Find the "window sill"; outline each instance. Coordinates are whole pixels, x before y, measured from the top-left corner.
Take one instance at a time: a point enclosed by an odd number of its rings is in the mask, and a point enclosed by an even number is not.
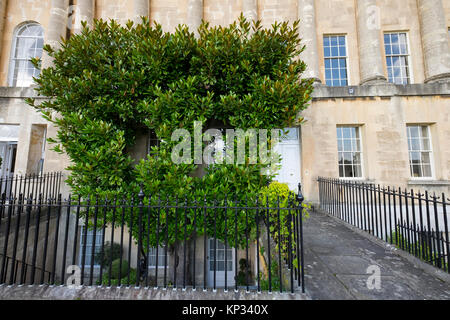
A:
[[[412,179],[408,180],[408,185],[418,185],[437,186],[450,186],[450,181],[446,180],[427,180],[415,179]]]
[[[360,178],[348,178],[340,177],[339,180],[341,180],[355,182],[370,184],[374,184],[375,182],[375,180],[374,179]]]

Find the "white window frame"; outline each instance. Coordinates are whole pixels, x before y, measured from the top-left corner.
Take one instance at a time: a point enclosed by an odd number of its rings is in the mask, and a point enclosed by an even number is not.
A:
[[[406,85],[409,84],[413,84],[414,82],[414,74],[411,61],[411,50],[409,32],[404,30],[399,30],[401,31],[384,31],[383,34],[383,47],[385,59],[384,62],[386,66],[386,70],[387,72],[386,77],[389,83],[389,75],[388,71],[389,67],[387,64],[387,59],[388,55],[386,53],[384,38],[384,35],[389,34],[399,34],[404,33],[406,36],[407,53],[406,55],[402,54],[398,55],[389,55],[390,57],[395,56],[406,56],[407,64],[408,62],[409,77],[409,81]],[[406,84],[397,84],[393,83],[391,84],[400,85],[404,85]]]
[[[156,247],[149,248],[151,249],[149,250],[154,250],[155,259],[155,263],[154,265],[150,265],[150,261],[149,254],[147,258],[148,260],[148,269],[157,269],[155,268],[162,269],[160,268],[164,269],[165,267],[165,254],[164,250],[165,250],[164,246],[159,246],[158,251],[158,256],[159,256],[158,260],[158,264],[162,263],[162,265],[160,265],[156,266]],[[170,256],[170,254],[168,250],[167,252],[167,268],[169,268]],[[162,257],[162,261],[161,259]]]
[[[349,57],[348,40],[347,34],[323,34],[322,39],[322,46],[324,69],[324,83],[326,86],[326,73],[325,60],[328,59],[332,59],[334,58],[341,59],[345,58],[346,63],[347,79],[347,84],[346,86],[350,86],[351,85],[350,72]],[[343,36],[345,39],[345,44],[346,56],[330,57],[325,57],[324,37],[332,37],[334,36],[338,36],[336,37]],[[345,86],[328,86],[331,87],[345,87]]]
[[[84,237],[83,232],[86,228],[84,224],[79,226],[81,227],[80,234],[80,239],[79,246],[80,244],[79,255],[79,267],[83,267],[82,263],[83,245]],[[91,258],[92,250],[92,245],[88,246],[86,246],[86,250],[85,254]],[[101,236],[103,236],[102,231],[103,233],[103,229],[97,229],[96,232],[96,237]],[[98,269],[100,268],[100,264],[96,263],[94,259],[94,263],[93,265],[94,269]],[[86,268],[90,269],[91,267],[91,263],[86,263],[86,260],[84,266],[85,270]],[[87,238],[91,237],[92,238],[93,238],[93,234],[88,233]],[[101,251],[101,243],[100,241],[100,246],[98,247]],[[95,240],[94,238],[92,244],[95,244]],[[93,232],[93,230],[88,230],[88,232]],[[94,256],[95,258],[95,253]]]
[[[365,171],[364,160],[363,139],[362,126],[360,125],[342,125],[338,124],[337,126],[336,124],[336,131],[337,131],[338,128],[346,128],[344,127],[356,128],[359,132],[359,140],[361,168],[361,177],[341,177],[339,171],[339,154],[345,152],[343,151],[339,151],[339,139],[336,132],[336,138],[337,148],[338,159],[337,163],[338,169],[338,175],[340,180],[365,180]],[[343,139],[342,137],[341,140]]]
[[[426,181],[435,179],[435,169],[434,160],[433,143],[431,134],[430,125],[428,124],[414,123],[416,124],[412,123],[411,124],[407,124],[406,127],[407,132],[406,132],[408,151],[408,163],[410,178],[412,180],[426,180]],[[411,160],[410,153],[412,152],[429,152],[430,158],[430,160],[431,176],[421,177],[415,177],[412,175],[411,168]],[[410,151],[409,146],[409,142],[410,138],[408,134],[408,127],[426,127],[427,129],[427,133],[430,147],[430,151],[421,151],[423,150],[415,151]],[[419,130],[420,135],[420,139],[422,139],[421,131]]]
[[[19,32],[26,26],[34,26],[32,25],[38,26],[42,29],[43,35],[42,39],[46,39],[44,37],[44,31],[43,27],[39,23],[31,21],[29,22],[23,23],[18,26],[15,30],[13,34],[9,63],[8,80],[8,86],[13,87],[17,87],[17,78],[15,81],[14,76],[14,75],[16,63],[18,59],[16,59],[15,54],[17,46],[18,36]],[[31,83],[28,87],[32,85]]]

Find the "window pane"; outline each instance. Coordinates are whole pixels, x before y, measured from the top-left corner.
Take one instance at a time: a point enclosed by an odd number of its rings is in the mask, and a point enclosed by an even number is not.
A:
[[[340,69],[340,75],[341,79],[346,80],[347,78],[347,74],[346,69]]]
[[[425,138],[426,139],[422,139],[422,150],[431,150],[430,146],[429,139]]]
[[[362,177],[362,168],[360,164],[356,165],[354,167],[354,175],[355,173],[354,177]]]
[[[362,161],[361,144],[359,128],[357,127],[337,127],[338,136],[338,156],[339,176],[342,177],[352,178],[353,177],[362,177]]]
[[[334,68],[338,68],[339,66],[339,60],[337,59],[332,59],[331,62],[331,67]]]
[[[41,26],[36,24],[29,24],[21,27],[18,31],[14,40],[14,44],[15,48],[10,67],[13,71],[10,81],[13,86],[30,86],[33,82],[33,76],[36,77],[39,75],[39,70],[35,69],[33,65],[28,61],[32,58],[38,58],[42,57],[43,46],[44,42],[43,35],[43,30]]]
[[[354,153],[353,162],[355,164],[361,164],[361,162],[360,153]]]
[[[416,164],[420,163],[420,152],[410,152],[410,161],[414,164]]]
[[[331,36],[331,41],[330,45],[333,46],[337,46],[338,44],[337,37],[333,36],[332,38]]]
[[[432,177],[431,165],[423,165],[422,171],[423,175],[423,177]]]
[[[409,154],[411,167],[411,177],[432,177],[432,157],[431,150],[432,146],[429,134],[428,126],[420,126],[415,125],[411,126],[407,126],[407,130]]]
[[[332,47],[331,50],[331,55],[335,57],[338,56],[339,56],[338,47],[334,46],[336,47]]]
[[[418,139],[411,139],[410,142],[410,146],[411,144],[410,150],[420,150],[420,140]]]
[[[391,46],[389,45],[385,45],[385,50],[386,54],[389,54],[390,55],[392,51],[391,50]]]
[[[419,165],[412,165],[411,168],[412,173],[411,171],[411,173],[413,177],[421,177],[421,166]]]
[[[360,145],[359,140],[355,140],[357,139],[353,140],[352,141],[352,150],[355,151],[360,151]]]
[[[342,129],[343,133],[343,138],[351,138],[351,128],[347,127],[345,127]]]
[[[353,157],[353,153],[349,152],[345,152],[343,153],[344,155],[344,164],[347,165],[351,165],[352,163]]]
[[[332,78],[335,79],[340,79],[339,70],[337,69],[332,69]]]
[[[346,58],[337,58],[340,57],[346,57],[345,36],[325,36],[324,39],[324,46],[325,68],[325,81],[327,85],[334,86],[340,86],[347,85],[347,67]],[[328,59],[331,57],[336,57],[333,59]]]
[[[352,166],[348,165],[347,165],[344,167],[345,177],[354,177],[353,168]]]
[[[419,136],[419,128],[416,126],[411,126],[409,127],[410,133],[410,137],[413,138],[418,138]]]
[[[352,140],[348,139],[347,139],[343,141],[343,145],[344,151],[350,151],[354,150],[352,148]]]
[[[389,33],[385,35],[385,45],[386,63],[388,67],[388,73],[389,82],[397,84],[409,84],[408,56],[407,37],[406,33]],[[390,66],[394,66],[396,67],[392,70],[389,69]]]
[[[421,153],[422,157],[421,159],[423,164],[429,164],[431,163],[430,154],[429,152],[423,152]]]

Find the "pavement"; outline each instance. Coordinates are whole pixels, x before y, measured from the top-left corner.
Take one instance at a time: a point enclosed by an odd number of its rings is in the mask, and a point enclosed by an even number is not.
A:
[[[382,241],[355,228],[336,218],[316,210],[310,213],[310,218],[305,221],[304,226],[305,270],[305,282],[307,293],[314,300],[450,300],[450,275]]]

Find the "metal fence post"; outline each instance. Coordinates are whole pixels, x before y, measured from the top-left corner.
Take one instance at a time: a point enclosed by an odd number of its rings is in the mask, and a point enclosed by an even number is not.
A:
[[[142,186],[138,195],[139,204],[138,205],[139,209],[138,224],[138,244],[137,257],[137,261],[136,259],[137,264],[136,271],[137,269],[136,283],[136,287],[139,287],[140,283],[141,273],[141,267],[142,269],[140,254],[141,256],[142,244],[142,226],[143,204],[144,194],[142,188]]]
[[[303,224],[302,219],[303,221],[302,212],[302,206],[304,199],[304,197],[301,190],[301,183],[299,183],[298,186],[298,192],[297,197],[299,214],[298,215],[300,231],[300,245],[301,265],[300,264],[301,272],[301,281],[302,293],[305,293],[304,269],[304,262],[303,241]]]

